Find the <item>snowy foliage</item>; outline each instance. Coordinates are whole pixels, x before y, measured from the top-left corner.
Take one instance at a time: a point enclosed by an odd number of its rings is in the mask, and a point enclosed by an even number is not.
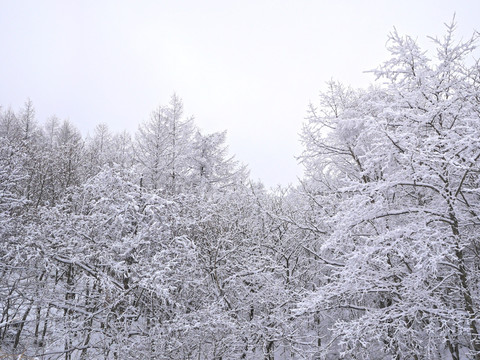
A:
[[[374,73],[386,82],[384,86],[358,92],[347,90],[338,84],[331,82],[329,92],[322,97],[323,114],[314,109],[302,136],[307,149],[302,157],[309,171],[306,188],[309,197],[315,198],[320,207],[336,202],[328,211],[318,210],[325,228],[325,237],[321,240],[319,256],[327,259],[331,266],[330,281],[307,297],[300,307],[304,311],[320,310],[326,313],[334,312],[336,319],[330,335],[332,345],[324,349],[327,353],[337,347],[343,356],[370,359],[387,353],[392,358],[444,358],[449,351],[451,358],[458,359],[464,354],[476,358],[480,357],[480,340],[478,330],[478,255],[479,245],[477,237],[479,216],[478,177],[480,153],[480,125],[478,75],[478,62],[472,67],[466,67],[467,57],[475,47],[476,36],[465,42],[455,43],[453,39],[454,25],[449,25],[444,39],[434,39],[438,49],[436,59],[431,61],[410,37],[400,37],[395,31],[390,37],[391,58]]]
[[[50,359],[351,359],[480,359],[480,270],[478,230],[480,222],[480,67],[473,59],[477,37],[457,43],[452,23],[442,38],[432,38],[438,52],[428,55],[413,39],[394,32],[389,36],[390,59],[373,72],[378,82],[367,89],[355,90],[331,80],[316,106],[311,104],[301,138],[305,150],[299,158],[305,167],[305,177],[296,188],[266,190],[262,184],[249,183],[247,170],[228,154],[225,133],[201,134],[192,118],[184,117],[182,100],[174,94],[169,104],[156,109],[135,135],[111,133],[106,125],[100,125],[85,139],[71,123],[51,117],[43,126],[36,122],[33,104],[28,100],[20,111],[0,110],[0,357]]]

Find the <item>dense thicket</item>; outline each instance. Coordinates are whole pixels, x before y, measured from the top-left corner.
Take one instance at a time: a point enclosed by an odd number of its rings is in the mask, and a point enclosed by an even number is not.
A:
[[[472,57],[477,37],[456,43],[452,24],[443,38],[433,38],[437,51],[430,60],[413,39],[392,33],[389,38],[390,59],[376,70],[377,86],[357,91],[331,81],[317,106],[311,105],[301,138],[305,150],[299,159],[305,166],[305,176],[297,187],[266,191],[262,185],[249,183],[247,170],[226,153],[225,133],[201,134],[192,118],[184,117],[182,101],[174,95],[168,105],[157,108],[135,134],[112,134],[106,125],[98,125],[91,136],[84,138],[72,124],[53,117],[43,124],[36,123],[33,104],[28,100],[20,111],[0,110],[0,356],[46,359],[419,359],[480,359],[480,243],[478,237],[480,216],[480,66]]]

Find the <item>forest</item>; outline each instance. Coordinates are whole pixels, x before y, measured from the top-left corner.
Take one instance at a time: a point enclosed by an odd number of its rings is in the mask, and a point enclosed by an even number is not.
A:
[[[391,32],[388,42],[389,59],[372,71],[376,83],[365,89],[354,89],[335,81],[328,82],[317,101],[309,106],[300,139],[304,151],[297,157],[306,172],[294,187],[269,189],[249,179],[248,169],[227,152],[226,132],[203,134],[183,110],[181,98],[174,94],[168,104],[157,107],[135,133],[112,133],[104,123],[97,126],[89,136],[83,136],[72,122],[56,119],[36,120],[34,104],[28,99],[21,109],[0,108],[0,359],[188,359],[209,360],[247,359],[274,360],[299,359],[436,359],[455,360],[480,358],[480,63],[475,58],[478,32],[468,39],[457,40],[453,22],[442,36],[430,38],[435,49],[425,52],[414,38]]]

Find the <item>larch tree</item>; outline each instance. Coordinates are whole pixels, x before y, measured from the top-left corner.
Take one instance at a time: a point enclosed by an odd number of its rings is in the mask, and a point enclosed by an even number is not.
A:
[[[191,170],[190,162],[192,149],[192,142],[195,130],[192,118],[183,118],[183,104],[180,98],[174,93],[168,106],[161,106],[152,112],[150,120],[140,125],[136,135],[135,150],[135,157],[142,167],[143,179],[143,185],[149,188],[164,190],[171,194],[175,193],[183,186]]]
[[[193,140],[193,148],[191,160],[191,170],[190,181],[193,186],[197,186],[218,189],[229,187],[244,183],[248,175],[246,167],[239,164],[234,157],[228,155],[228,148],[226,144],[226,131],[213,133],[205,135],[198,130]]]
[[[87,139],[85,149],[87,156],[86,155],[87,164],[86,164],[88,176],[92,176],[96,174],[106,165],[112,165],[113,151],[113,137],[107,125],[105,124],[98,124],[95,128],[93,136]]]

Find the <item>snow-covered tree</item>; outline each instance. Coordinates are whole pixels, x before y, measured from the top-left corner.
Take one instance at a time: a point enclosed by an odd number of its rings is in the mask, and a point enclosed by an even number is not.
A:
[[[135,150],[136,160],[141,164],[143,177],[142,184],[149,188],[164,190],[170,193],[176,193],[183,186],[191,171],[190,161],[191,157],[193,137],[195,133],[193,118],[183,118],[183,104],[180,98],[174,94],[168,106],[161,106],[152,112],[150,120],[140,126],[136,135]]]
[[[113,144],[113,137],[107,125],[105,124],[100,124],[95,127],[93,136],[87,138],[85,147],[86,157],[86,170],[89,177],[96,174],[106,165],[112,165],[112,160],[113,156],[112,152]]]
[[[226,131],[204,135],[197,131],[193,143],[193,149],[191,161],[191,170],[190,181],[193,186],[205,186],[208,188],[221,189],[226,187],[238,185],[244,183],[248,175],[248,173],[245,166],[240,166],[233,156],[228,156],[228,148],[226,145]]]
[[[370,359],[387,353],[391,359],[450,358],[480,358],[478,264],[478,217],[479,213],[478,178],[480,147],[478,63],[471,64],[470,56],[475,48],[477,35],[466,41],[454,42],[454,24],[450,24],[443,38],[433,40],[438,49],[432,61],[411,37],[400,37],[395,31],[389,36],[389,47],[392,57],[374,73],[384,82],[381,86],[363,91],[348,90],[331,82],[329,91],[321,97],[321,108],[312,107],[311,116],[302,134],[306,149],[302,157],[307,167],[306,196],[317,204],[314,208],[320,228],[324,233],[317,246],[317,255],[329,270],[327,281],[302,303],[303,310],[316,311],[335,318],[332,334],[325,329],[325,336],[330,339],[324,350],[327,354],[337,349],[343,356]]]

